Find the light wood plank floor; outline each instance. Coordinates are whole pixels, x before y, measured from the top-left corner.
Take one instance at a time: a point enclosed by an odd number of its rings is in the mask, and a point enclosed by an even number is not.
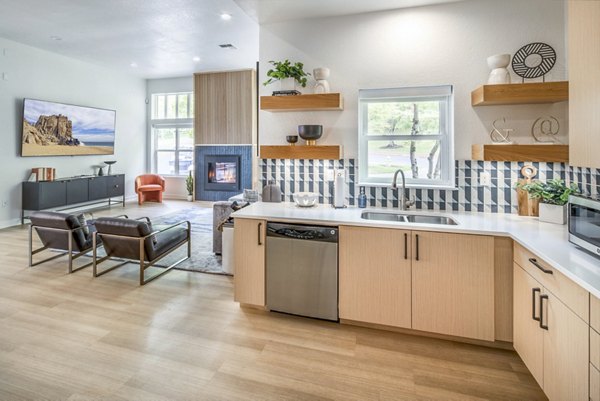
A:
[[[232,300],[232,278],[180,271],[174,271],[143,287],[137,285],[137,265],[125,266],[96,279],[92,278],[90,268],[68,275],[64,261],[60,260],[33,268],[27,268],[26,249],[27,231],[23,226],[0,231],[0,400],[103,400],[118,401],[153,400],[544,400],[544,396],[518,356],[513,352],[395,333],[391,333],[253,310],[240,309]],[[190,207],[190,203],[170,201],[164,204],[128,205],[126,212],[132,216],[155,216]],[[118,207],[101,215],[119,214],[124,210]]]

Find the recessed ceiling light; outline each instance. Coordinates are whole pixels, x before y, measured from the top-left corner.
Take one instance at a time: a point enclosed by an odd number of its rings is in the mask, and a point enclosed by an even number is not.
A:
[[[62,39],[61,37],[54,35],[50,36],[50,39],[56,41],[61,41]]]
[[[138,66],[139,65],[135,62],[131,62],[130,65],[131,68],[137,68]]]
[[[199,62],[200,61],[200,57],[199,56],[195,56],[191,59],[195,62]]]
[[[232,19],[232,15],[227,13],[222,13],[221,15],[221,19],[225,20],[228,21],[226,20],[230,20]]]

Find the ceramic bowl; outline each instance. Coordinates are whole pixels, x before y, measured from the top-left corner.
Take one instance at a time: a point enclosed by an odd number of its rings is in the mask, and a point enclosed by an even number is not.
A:
[[[494,55],[487,58],[487,63],[489,68],[492,69],[501,68],[505,68],[509,65],[511,57],[511,55],[509,54],[496,54],[498,55]]]
[[[298,125],[298,133],[301,138],[307,141],[315,141],[322,137],[323,129],[323,125]]]
[[[286,140],[289,144],[293,145],[298,142],[298,135],[288,135],[287,137],[286,135]]]
[[[305,192],[298,192],[293,194],[293,199],[297,206],[304,207],[310,207],[315,206],[317,202],[319,197],[319,193]]]

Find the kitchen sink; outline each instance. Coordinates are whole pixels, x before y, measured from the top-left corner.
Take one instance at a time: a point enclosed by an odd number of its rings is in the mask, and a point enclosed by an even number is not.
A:
[[[412,214],[394,213],[372,212],[364,212],[360,215],[362,219],[371,220],[398,222],[410,223],[425,224],[452,225],[459,225],[454,219],[450,217],[432,214]]]

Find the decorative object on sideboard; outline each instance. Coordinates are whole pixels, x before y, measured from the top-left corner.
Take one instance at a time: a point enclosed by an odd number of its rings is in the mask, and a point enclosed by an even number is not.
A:
[[[45,167],[38,167],[36,168],[32,168],[32,174],[35,174],[35,181],[54,181],[56,172],[55,168]]]
[[[507,119],[504,116],[503,118],[499,118],[495,120],[492,124],[492,129],[489,134],[491,139],[494,144],[510,144],[514,143],[510,140],[510,134],[515,130],[511,128],[498,128],[497,124],[501,121],[505,124]],[[502,134],[501,129],[503,132]]]
[[[298,133],[300,137],[306,141],[306,145],[311,146],[316,145],[316,141],[321,138],[323,131],[323,125],[298,125]]]
[[[307,192],[297,192],[293,194],[293,199],[296,205],[300,207],[311,207],[315,206],[319,197],[319,193]]]
[[[510,74],[507,68],[510,63],[511,58],[510,54],[497,54],[487,58],[487,62],[488,66],[491,70],[487,83],[488,85],[507,84],[511,84],[511,79]]]
[[[286,135],[286,140],[290,146],[294,146],[298,141],[298,135],[288,135],[287,137]]]
[[[98,167],[98,171],[97,176],[104,176],[104,169],[106,166],[106,164],[102,163],[97,166]]]
[[[530,197],[524,187],[532,183],[533,178],[536,176],[538,172],[537,168],[532,165],[524,165],[521,170],[521,175],[525,178],[519,180],[516,185],[518,206],[518,214],[521,216],[538,216],[539,212],[539,199],[535,199]]]
[[[262,201],[267,202],[280,203],[282,200],[282,194],[281,189],[274,180],[269,180],[267,184],[263,189],[262,194]]]
[[[524,184],[517,184],[521,189],[527,192],[530,198],[539,200],[539,221],[557,224],[565,224],[567,220],[567,204],[569,200],[569,196],[573,194],[577,194],[579,190],[576,184],[572,183],[568,187],[562,179],[553,179],[546,182],[535,181]]]
[[[544,43],[536,42],[525,45],[518,50],[513,57],[512,64],[512,68],[515,73],[522,78],[522,82],[525,82],[525,79],[533,79],[541,77],[543,78],[543,82],[545,82],[545,76],[555,65],[557,56],[555,50],[549,45]]]
[[[112,165],[116,163],[116,161],[112,160],[114,161],[104,161],[104,164],[107,165],[108,165],[108,170],[106,175],[112,175]]]
[[[193,202],[194,184],[194,178],[192,174],[192,171],[190,171],[186,180],[187,200],[191,202],[192,200]]]
[[[322,94],[330,92],[330,86],[328,80],[330,73],[330,69],[325,67],[320,67],[322,68],[317,68],[313,70],[313,75],[316,81],[314,92],[316,94]]]
[[[553,116],[549,115],[550,116],[543,116],[536,119],[533,124],[531,130],[531,134],[535,141],[539,143],[560,144],[560,142],[557,137],[560,131],[560,124],[557,118]]]
[[[300,62],[292,63],[287,59],[283,61],[269,61],[269,63],[273,65],[273,68],[269,69],[266,74],[269,79],[262,84],[266,86],[277,81],[280,81],[280,91],[273,92],[273,96],[290,94],[288,95],[296,95],[301,93],[297,89],[297,84],[304,88],[306,87],[307,81],[307,77],[311,75],[303,70],[304,64]]]

